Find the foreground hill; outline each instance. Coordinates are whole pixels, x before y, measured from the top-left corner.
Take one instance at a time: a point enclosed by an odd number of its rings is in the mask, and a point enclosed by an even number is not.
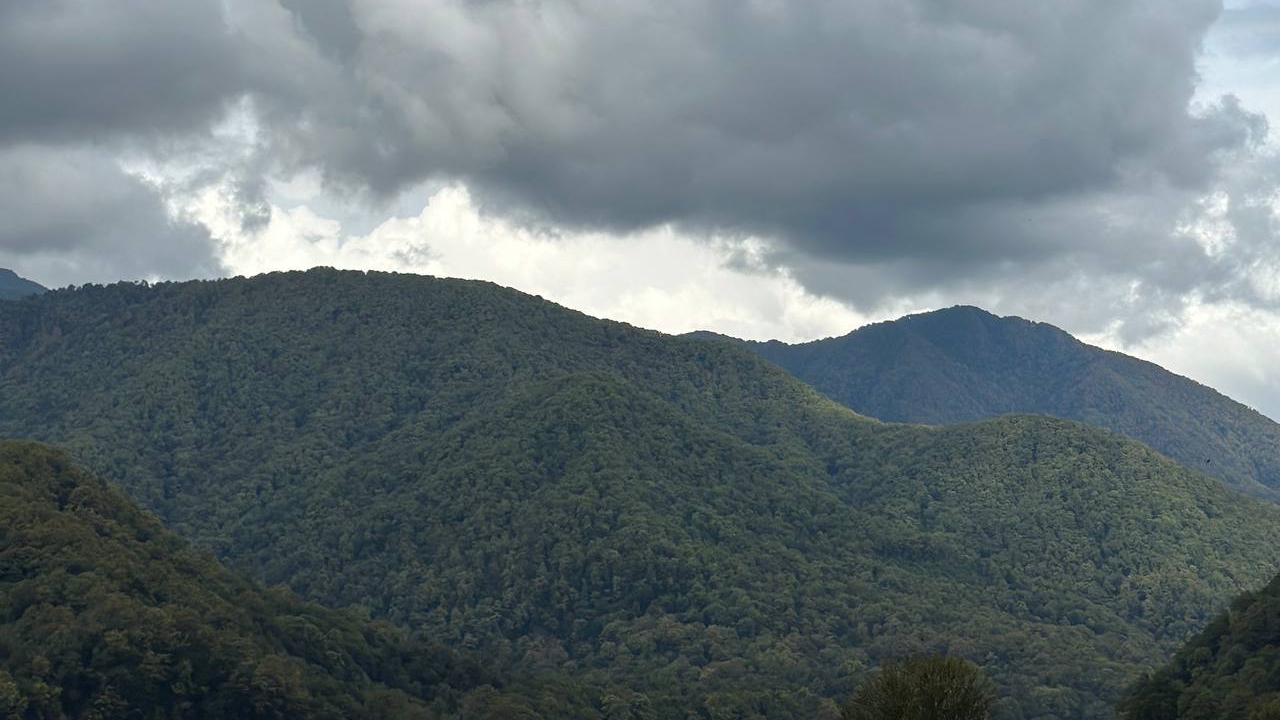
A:
[[[864,414],[887,421],[938,424],[977,420],[1010,413],[1042,414],[1081,421],[1138,439],[1183,464],[1220,478],[1239,490],[1274,501],[1280,500],[1280,424],[1198,383],[1136,358],[1084,344],[1056,327],[1015,317],[998,317],[976,308],[962,306],[866,326],[845,336],[800,344],[746,342],[742,343],[830,397]]]
[[[46,288],[36,283],[19,276],[11,270],[0,268],[0,300],[16,299],[27,296],[40,294],[46,292]]]
[[[1280,576],[1260,591],[1245,593],[1232,603],[1229,610],[1216,617],[1206,629],[1179,651],[1168,665],[1136,684],[1122,706],[1123,715],[1130,720],[1267,720],[1280,715]]]
[[[306,604],[283,592],[267,592],[223,569],[210,557],[194,550],[103,483],[76,470],[64,455],[33,443],[0,443],[0,694],[0,718],[429,718],[460,713],[472,718],[529,703],[517,694],[494,691],[491,676],[445,652],[408,641],[399,631]]]
[[[79,288],[0,308],[0,434],[32,436],[62,444],[192,538],[257,576],[333,606],[351,606],[528,672],[562,671],[599,692],[603,710],[618,716],[821,718],[878,662],[912,651],[949,651],[982,662],[1008,699],[1000,712],[1011,718],[1107,718],[1123,687],[1200,628],[1228,597],[1275,574],[1280,509],[1239,496],[1129,440],[1064,420],[1024,416],[943,428],[886,425],[857,416],[740,347],[666,336],[598,320],[486,283],[322,270],[215,282]]]

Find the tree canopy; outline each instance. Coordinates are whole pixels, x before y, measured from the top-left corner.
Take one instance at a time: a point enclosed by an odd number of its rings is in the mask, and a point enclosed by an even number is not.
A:
[[[1000,688],[1006,718],[1107,718],[1124,687],[1202,627],[1227,598],[1272,576],[1280,509],[1242,497],[1124,437],[1070,422],[1024,415],[944,428],[888,425],[857,416],[741,347],[662,335],[592,318],[487,283],[320,270],[223,281],[76,288],[0,306],[0,434],[55,442],[202,547],[267,585],[283,584],[307,599],[381,619],[528,677],[563,673],[618,714],[779,719],[829,717],[879,663],[910,653],[943,652],[977,661]]]
[[[502,707],[523,707],[526,718],[596,717],[594,710],[574,710],[575,692],[566,684],[563,698],[550,706],[505,685],[495,674],[440,647],[410,639],[403,631],[302,602],[285,591],[268,591],[221,568],[211,556],[193,549],[101,481],[79,472],[63,454],[31,443],[4,442],[0,450],[0,719],[15,720],[150,718],[281,718],[421,720],[475,715]]]
[[[870,679],[862,685],[844,707],[842,715],[844,720],[987,720],[997,699],[993,686],[977,666],[961,658],[935,655],[911,657],[887,663]]]
[[[1243,593],[1202,632],[1180,649],[1167,665],[1142,679],[1133,686],[1120,707],[1123,717],[1129,720],[1267,720],[1280,716],[1280,576],[1259,591]]]

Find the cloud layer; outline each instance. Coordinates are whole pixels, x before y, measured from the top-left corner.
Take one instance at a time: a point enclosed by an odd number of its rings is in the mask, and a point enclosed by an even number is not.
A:
[[[1214,48],[1255,64],[1276,57],[1275,7],[1223,8],[1217,0],[1067,0],[1045,4],[1001,0],[729,1],[398,0],[121,0],[108,6],[89,0],[19,0],[0,7],[0,177],[7,178],[0,257],[53,284],[109,277],[214,275],[271,246],[264,238],[298,223],[273,223],[341,206],[363,226],[332,229],[335,249],[395,216],[410,219],[425,210],[401,204],[423,187],[466,187],[477,216],[554,236],[650,243],[663,231],[704,242],[732,267],[731,245],[751,239],[755,263],[813,295],[839,299],[865,315],[917,304],[921,298],[975,301],[1136,343],[1178,328],[1193,309],[1220,302],[1271,313],[1280,301],[1280,254],[1276,247],[1276,163],[1264,117],[1200,78],[1201,43],[1221,16]],[[239,228],[237,237],[204,215],[178,211],[213,193]],[[316,186],[306,198],[287,202],[278,191],[302,178]],[[592,257],[588,248],[569,243],[560,261]]]
[[[994,0],[939,4],[927,0],[788,3],[435,2],[426,13],[414,3],[294,4],[304,38],[292,63],[316,68],[284,95],[263,98],[261,111],[289,168],[319,167],[333,184],[389,193],[426,178],[462,178],[486,206],[521,209],[553,225],[627,231],[672,222],[687,230],[778,237],[776,262],[795,268],[808,285],[868,307],[886,296],[946,285],[963,288],[1021,275],[1104,275],[1141,291],[1133,302],[1152,306],[1212,284],[1225,268],[1210,266],[1195,239],[1182,232],[1197,201],[1264,138],[1267,124],[1228,97],[1193,107],[1198,45],[1220,9],[1213,1],[1121,2],[1082,0],[1030,7]],[[879,282],[855,286],[842,278],[861,267]]]
[[[547,224],[625,232],[670,222],[690,232],[738,233],[778,238],[776,262],[798,269],[803,282],[866,307],[886,296],[939,286],[982,286],[1011,274],[1089,275],[1136,281],[1146,305],[1209,285],[1220,273],[1185,232],[1199,199],[1222,183],[1222,172],[1253,152],[1267,134],[1266,122],[1229,97],[1193,106],[1199,43],[1221,8],[1212,0],[1166,2],[1079,0],[1032,7],[1000,0],[972,0],[940,6],[929,0],[793,3],[496,1],[482,2],[292,3],[291,41],[260,37],[259,47],[290,48],[286,62],[301,80],[273,79],[256,108],[270,130],[270,154],[287,169],[320,168],[331,185],[387,195],[426,179],[459,179],[470,184],[484,206],[523,211]],[[867,287],[828,281],[832,266],[871,269],[879,281]],[[258,10],[252,28],[287,27],[273,9]]]

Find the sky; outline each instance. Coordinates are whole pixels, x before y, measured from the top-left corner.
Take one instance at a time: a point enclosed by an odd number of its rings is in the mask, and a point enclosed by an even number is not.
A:
[[[960,303],[1053,323],[1088,341],[1153,360],[1280,419],[1280,135],[1280,2],[1200,0],[789,0],[190,0],[9,0],[0,11],[0,264],[47,285],[219,277],[323,265],[488,279],[592,314],[670,332],[709,329],[745,338],[801,341],[846,333],[864,323]]]

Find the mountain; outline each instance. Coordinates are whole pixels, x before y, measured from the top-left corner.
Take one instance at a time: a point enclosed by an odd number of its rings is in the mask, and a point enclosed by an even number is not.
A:
[[[1273,501],[1280,501],[1280,425],[1207,387],[1145,361],[1082,343],[1056,327],[1015,317],[998,317],[977,308],[960,306],[867,326],[841,337],[800,344],[737,341],[830,397],[866,415],[887,421],[936,424],[972,421],[1012,413],[1041,414],[1075,420],[1118,432],[1143,442],[1187,466],[1219,478],[1238,490]]]
[[[1130,720],[1264,720],[1280,716],[1280,576],[1262,590],[1241,595],[1201,633],[1178,652],[1169,664],[1137,683],[1121,705],[1122,715]]]
[[[9,300],[43,293],[47,291],[43,286],[19,276],[11,270],[0,268],[0,300]]]
[[[530,676],[559,671],[601,698],[600,712],[612,717],[828,718],[876,663],[913,651],[945,651],[981,662],[1005,696],[1002,718],[1108,718],[1123,689],[1144,670],[1161,663],[1235,594],[1275,574],[1280,509],[1237,494],[1129,439],[1069,421],[1024,415],[940,428],[886,424],[858,416],[739,346],[673,337],[596,319],[488,283],[320,270],[211,282],[80,287],[0,306],[0,433],[58,443],[194,541],[262,582],[285,585],[307,598],[381,618]]]
[[[0,627],[0,718],[397,718],[476,717],[512,708],[529,708],[530,701],[515,693],[495,690],[493,676],[441,649],[410,641],[401,631],[301,602],[285,592],[267,591],[222,568],[209,555],[196,551],[101,481],[78,470],[65,455],[34,443],[0,442]]]

